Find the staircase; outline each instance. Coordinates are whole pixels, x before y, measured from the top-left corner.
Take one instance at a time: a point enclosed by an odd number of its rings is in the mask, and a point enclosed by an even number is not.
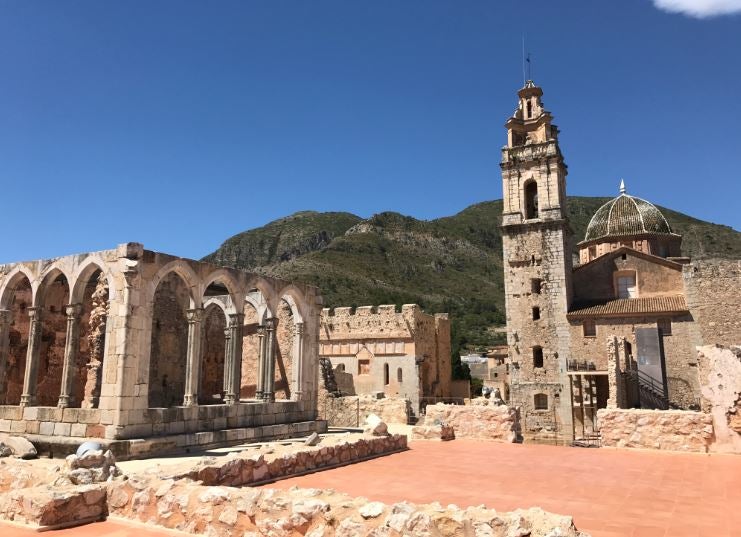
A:
[[[641,408],[666,410],[670,408],[669,400],[665,389],[662,383],[650,376],[637,370],[630,370],[623,373],[624,377],[634,383],[637,383],[638,387],[640,404]]]
[[[342,396],[337,385],[336,380],[331,362],[328,358],[319,358],[320,365],[325,388],[332,396]]]

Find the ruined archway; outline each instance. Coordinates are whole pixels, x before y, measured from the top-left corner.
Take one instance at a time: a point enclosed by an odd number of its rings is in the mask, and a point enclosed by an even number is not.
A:
[[[0,403],[8,405],[19,405],[23,391],[30,328],[29,309],[33,304],[33,294],[29,278],[24,273],[19,271],[11,280],[6,288],[2,301],[2,308],[8,310],[7,319],[8,326],[7,337],[8,352],[4,375],[0,380]]]
[[[187,355],[188,333],[187,312],[192,302],[189,287],[178,273],[171,271],[160,280],[154,293],[152,305],[152,328],[149,373],[148,405],[152,408],[182,405],[184,397]]]
[[[293,390],[294,348],[296,333],[296,323],[291,305],[288,301],[282,299],[279,304],[277,311],[276,341],[275,350],[275,399],[290,399]]]
[[[198,403],[202,405],[223,403],[225,391],[224,374],[226,347],[225,333],[227,326],[227,318],[223,308],[215,304],[210,304],[205,309],[202,324],[202,352]]]
[[[266,301],[262,292],[256,288],[248,293],[243,307],[244,323],[242,345],[242,357],[240,395],[241,398],[253,399],[257,397],[258,377],[261,372],[260,361],[261,345],[265,342],[264,324],[267,313]]]
[[[79,339],[78,356],[73,368],[70,390],[69,407],[97,408],[100,396],[102,376],[102,368],[105,354],[107,322],[109,310],[109,286],[107,278],[99,267],[92,265],[89,270],[84,272],[79,276],[75,286],[77,291],[74,296],[80,298]]]
[[[39,289],[36,302],[39,309],[41,328],[38,351],[38,366],[35,384],[36,403],[40,406],[56,407],[58,403],[62,385],[67,329],[67,307],[70,301],[70,291],[67,278],[61,271],[54,269],[44,278]]]

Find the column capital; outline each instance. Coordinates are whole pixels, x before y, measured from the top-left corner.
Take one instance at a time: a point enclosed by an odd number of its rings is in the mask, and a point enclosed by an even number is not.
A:
[[[82,310],[82,304],[77,303],[75,304],[69,304],[64,306],[65,313],[70,320],[79,318],[81,314]]]
[[[235,327],[242,326],[244,321],[244,314],[242,313],[235,313],[233,314],[229,314],[229,327]]]
[[[204,312],[203,308],[196,308],[194,309],[190,309],[186,311],[187,319],[189,323],[196,323],[201,321]]]
[[[27,312],[32,322],[40,320],[43,309],[44,308],[38,307],[29,307],[28,309],[27,307]]]
[[[265,329],[268,331],[272,331],[276,329],[277,322],[277,318],[271,317],[272,318],[267,318],[265,322]]]
[[[12,312],[9,310],[4,309],[0,309],[0,324],[9,324],[11,320],[12,316]]]
[[[305,324],[302,322],[296,322],[295,325],[296,332],[298,335],[302,335],[304,332]]]
[[[266,333],[266,327],[263,325],[259,325],[256,330],[258,337],[265,337]]]

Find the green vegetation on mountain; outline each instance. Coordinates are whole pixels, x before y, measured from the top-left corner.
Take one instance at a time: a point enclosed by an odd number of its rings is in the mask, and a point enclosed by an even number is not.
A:
[[[504,309],[501,229],[502,200],[494,200],[473,205],[453,216],[424,221],[391,212],[380,213],[364,220],[350,213],[300,212],[230,238],[204,260],[319,286],[326,307],[418,303],[428,312],[449,312],[452,320],[454,353],[463,348],[481,347],[503,342],[503,335],[492,330],[505,322]],[[683,235],[683,254],[694,257],[741,257],[741,234],[729,227],[708,223],[668,209],[660,208],[675,232]],[[591,215],[610,198],[569,197],[569,219],[577,243],[583,237]]]

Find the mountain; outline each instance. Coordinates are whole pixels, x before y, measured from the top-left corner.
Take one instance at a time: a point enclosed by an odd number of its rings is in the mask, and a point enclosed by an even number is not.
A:
[[[319,286],[327,307],[390,304],[418,303],[429,312],[450,312],[452,320],[455,350],[467,346],[482,346],[502,342],[502,335],[493,331],[494,327],[504,324],[504,315],[501,222],[502,200],[494,200],[473,205],[453,216],[424,221],[392,212],[380,213],[365,220],[350,213],[300,212],[230,238],[204,260]],[[705,222],[665,208],[660,208],[675,232],[683,235],[683,255],[694,257],[722,257],[741,258],[741,234],[729,227]],[[569,218],[576,242],[583,237],[590,219],[597,209],[611,198],[568,197]]]

